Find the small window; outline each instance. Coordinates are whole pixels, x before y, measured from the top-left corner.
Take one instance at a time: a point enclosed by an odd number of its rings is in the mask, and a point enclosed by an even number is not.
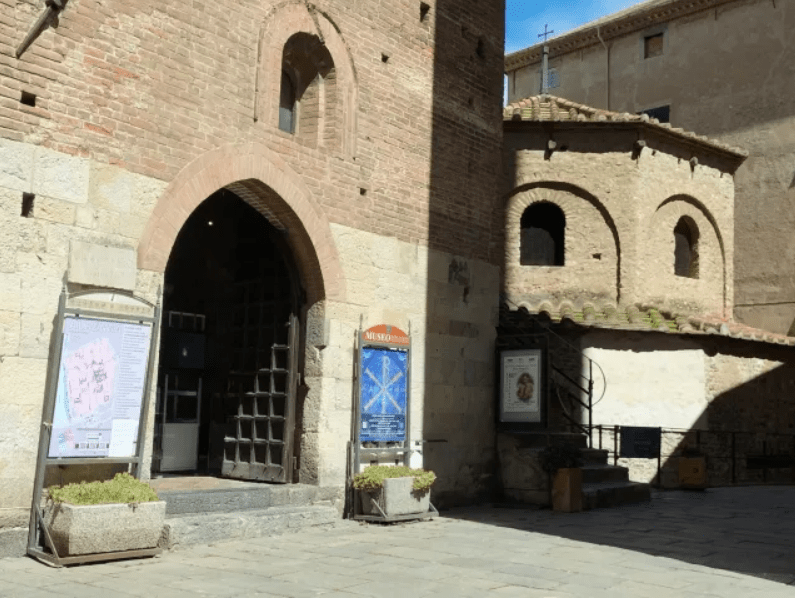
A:
[[[547,202],[539,202],[528,207],[521,217],[520,265],[560,266],[564,265],[565,216],[560,208],[554,204]]]
[[[559,87],[560,83],[560,76],[559,71],[555,68],[550,68],[548,72],[548,88],[555,88]]]
[[[664,33],[658,33],[658,34],[644,37],[644,56],[646,59],[662,55],[664,50]]]
[[[666,105],[641,111],[637,114],[647,114],[651,118],[655,118],[661,123],[670,123],[670,105]]]
[[[699,278],[698,242],[699,232],[696,224],[691,217],[683,216],[678,222],[674,230],[675,251],[674,260],[674,270],[676,276],[695,278]]]
[[[279,115],[279,129],[288,133],[294,133],[296,99],[295,86],[290,76],[284,71],[282,71],[281,84]]]

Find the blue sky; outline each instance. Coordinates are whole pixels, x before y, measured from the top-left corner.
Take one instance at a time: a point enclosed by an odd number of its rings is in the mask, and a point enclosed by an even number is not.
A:
[[[544,31],[546,23],[555,32],[553,36],[564,33],[578,26],[628,7],[639,2],[639,0],[506,0],[506,54],[535,44],[542,40],[537,36]]]

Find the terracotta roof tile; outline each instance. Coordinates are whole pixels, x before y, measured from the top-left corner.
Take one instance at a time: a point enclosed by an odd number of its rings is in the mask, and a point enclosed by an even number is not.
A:
[[[594,108],[552,95],[539,95],[526,98],[509,104],[503,108],[503,121],[591,122],[631,122],[644,123],[656,128],[663,129],[680,137],[699,142],[697,143],[742,157],[749,156],[748,151],[678,128],[674,128],[668,123],[660,123],[656,118],[651,118],[646,114],[640,114],[618,113]]]
[[[738,339],[791,346],[795,346],[795,338],[758,329],[710,315],[690,315],[676,314],[650,305],[633,305],[617,306],[612,304],[596,305],[589,303],[577,305],[567,301],[555,305],[548,301],[535,305],[525,302],[518,305],[503,305],[501,309],[501,326],[510,324],[521,317],[522,312],[532,315],[544,315],[556,324],[568,320],[580,326],[603,329],[643,331],[690,335],[714,335]]]

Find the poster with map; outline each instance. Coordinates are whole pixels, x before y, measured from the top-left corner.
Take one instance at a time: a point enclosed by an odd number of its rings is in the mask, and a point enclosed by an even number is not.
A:
[[[49,453],[49,458],[100,457],[131,457],[135,455],[138,429],[143,401],[152,329],[150,325],[77,317],[66,317],[64,321],[63,340]]]

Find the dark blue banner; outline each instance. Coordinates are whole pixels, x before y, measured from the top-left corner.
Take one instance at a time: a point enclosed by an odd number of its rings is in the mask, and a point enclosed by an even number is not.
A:
[[[407,351],[402,351],[364,346],[361,351],[362,369],[360,405],[361,419],[360,442],[395,441],[406,441],[407,376]]]

